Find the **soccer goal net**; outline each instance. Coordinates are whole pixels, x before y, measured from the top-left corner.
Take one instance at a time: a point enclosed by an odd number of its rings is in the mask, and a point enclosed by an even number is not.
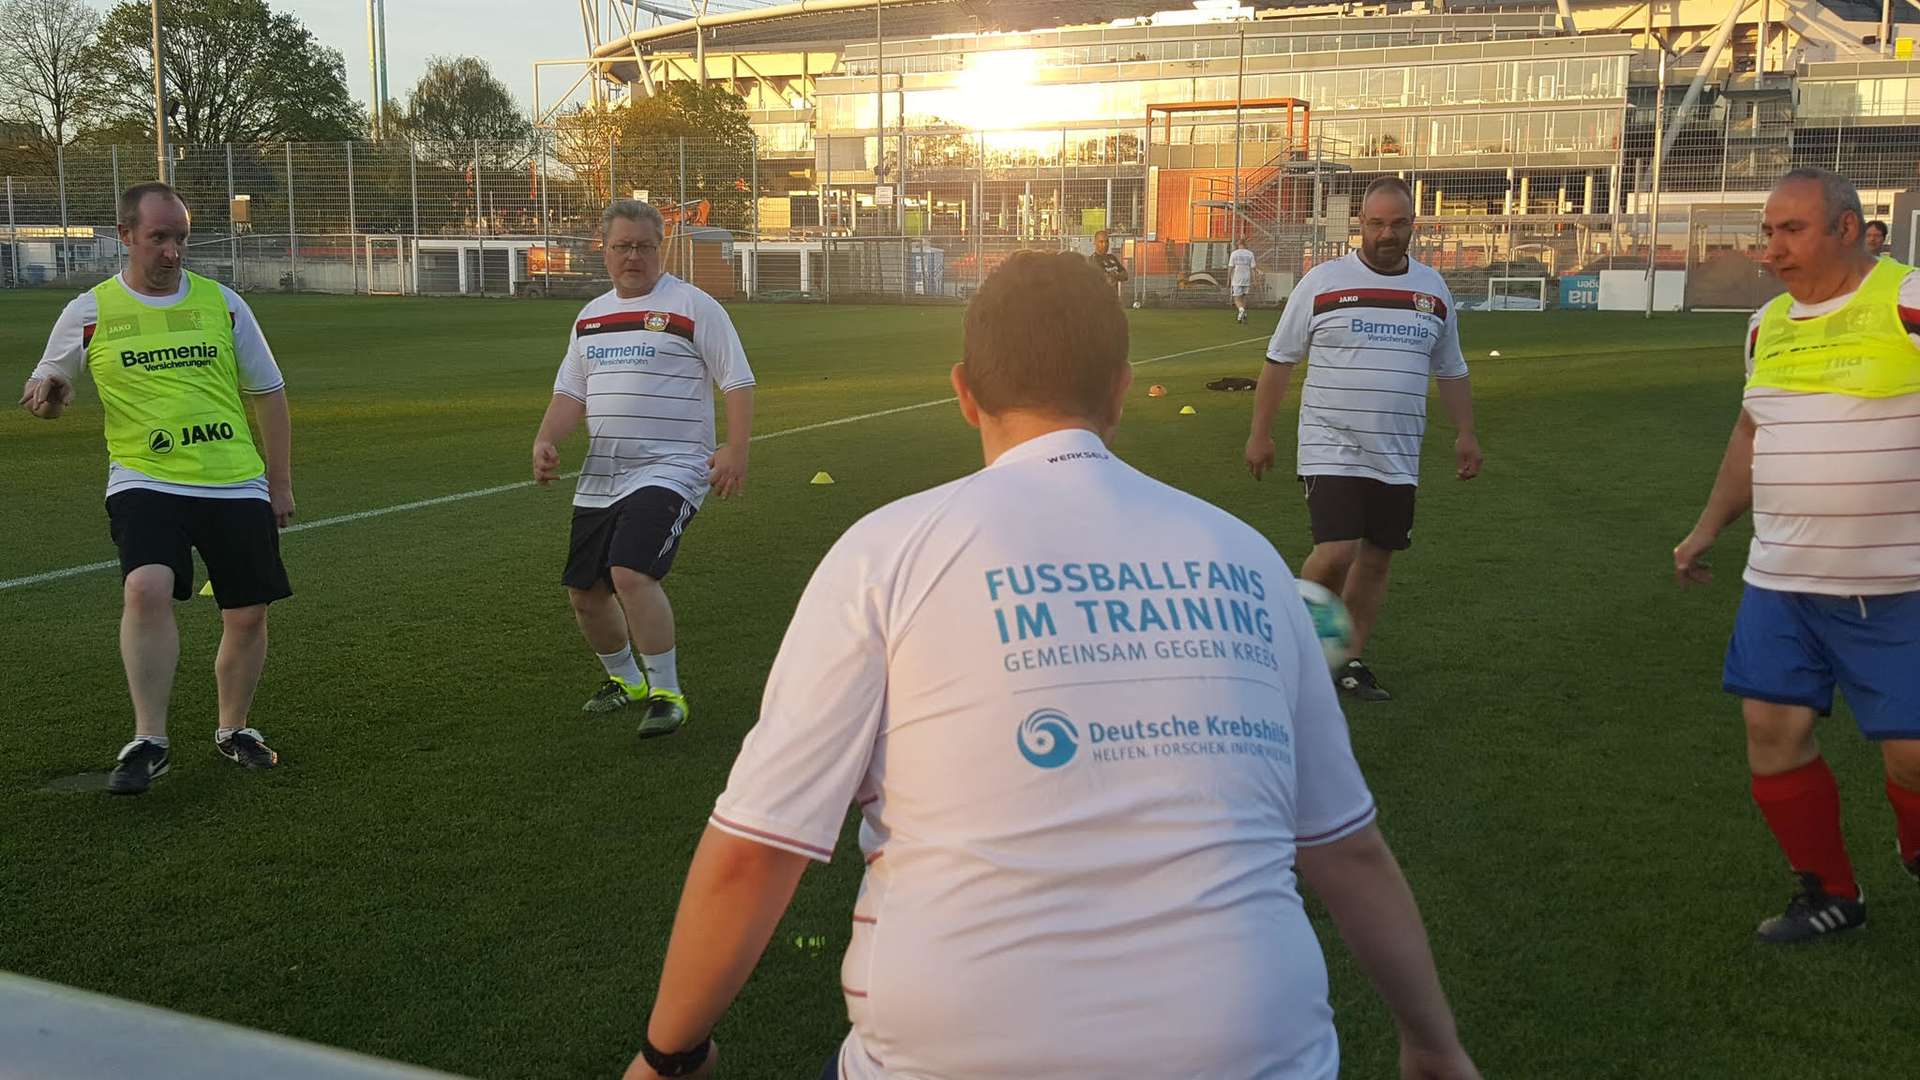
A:
[[[1543,311],[1547,309],[1548,279],[1541,277],[1491,277],[1488,283],[1488,291],[1483,310],[1498,311]]]
[[[399,236],[367,236],[365,242],[365,254],[367,270],[367,292],[371,295],[399,295],[404,293],[406,281],[403,238]]]

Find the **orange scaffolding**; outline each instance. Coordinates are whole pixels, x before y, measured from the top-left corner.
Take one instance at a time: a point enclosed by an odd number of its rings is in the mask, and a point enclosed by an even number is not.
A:
[[[1288,97],[1268,98],[1150,104],[1147,108],[1147,118],[1150,129],[1157,114],[1164,114],[1163,124],[1169,144],[1171,144],[1172,120],[1175,113],[1218,112],[1260,110],[1281,108],[1286,110],[1286,138],[1288,149],[1303,152],[1309,148],[1308,131],[1311,119],[1310,102]],[[1296,111],[1300,120],[1297,146],[1294,137],[1294,122]]]
[[[1158,167],[1153,209],[1155,231],[1161,240],[1183,241],[1232,238],[1251,228],[1270,237],[1282,220],[1296,216],[1306,195],[1295,190],[1293,171],[1312,158],[1310,102],[1282,97],[1150,104],[1147,109],[1149,141],[1156,126],[1164,133],[1168,154],[1167,164]],[[1254,161],[1227,165],[1174,167],[1173,120],[1176,114],[1227,113],[1238,110],[1241,115],[1283,112],[1285,119],[1279,148]],[[1272,148],[1273,139],[1260,138],[1262,148]],[[1271,127],[1275,122],[1263,115],[1259,121]],[[1153,147],[1148,146],[1150,166]]]

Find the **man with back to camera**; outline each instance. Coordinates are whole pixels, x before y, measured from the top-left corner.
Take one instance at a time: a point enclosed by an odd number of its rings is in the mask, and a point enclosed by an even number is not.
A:
[[[663,271],[664,224],[658,210],[641,201],[616,199],[603,214],[604,261],[614,288],[586,304],[576,321],[532,453],[533,476],[544,486],[560,475],[559,444],[585,420],[591,440],[577,482],[567,564],[562,576],[578,626],[606,669],[606,680],[582,709],[607,714],[637,704],[642,738],[673,734],[691,717],[678,677],[674,613],[662,584],[675,560],[683,534],[710,489],[727,499],[745,488],[755,380],[727,311],[706,292]],[[717,446],[712,387],[723,392],[727,416],[727,442]]]
[[[827,553],[802,596],[768,680],[760,718],[744,744],[688,873],[657,996],[630,1080],[707,1074],[716,1056],[710,1034],[760,958],[808,862],[830,858],[850,804],[859,806],[865,871],[840,976],[853,1028],[822,1074],[829,1078],[1336,1077],[1340,1065],[1323,960],[1296,886],[1296,868],[1318,895],[1400,1026],[1401,1077],[1456,1080],[1478,1076],[1457,1038],[1412,895],[1380,833],[1316,636],[1287,567],[1264,537],[1223,511],[1139,473],[1107,448],[1131,380],[1125,315],[1106,300],[1106,282],[1081,256],[1021,252],[993,271],[967,309],[962,360],[951,373],[962,416],[980,430],[984,470],[886,506],[853,525]]]
[[[1236,310],[1236,322],[1242,324],[1247,323],[1247,299],[1252,287],[1257,263],[1256,257],[1244,238],[1238,241],[1229,257],[1231,297]]]
[[[1896,855],[1909,874],[1920,880],[1920,567],[1920,272],[1868,251],[1859,196],[1851,182],[1825,169],[1788,171],[1774,188],[1764,208],[1765,261],[1788,290],[1751,317],[1746,342],[1746,381],[1742,407],[1706,506],[1672,556],[1681,586],[1711,581],[1705,558],[1719,533],[1751,509],[1754,527],[1742,595],[1723,669],[1723,688],[1741,697],[1753,797],[1799,883],[1784,913],[1761,922],[1756,932],[1764,942],[1796,942],[1864,925],[1867,911],[1841,831],[1838,785],[1814,737],[1816,721],[1831,711],[1836,684],[1844,692],[1861,732],[1881,747],[1887,797],[1896,817]]]
[[[249,768],[274,768],[280,759],[247,720],[267,654],[267,606],[292,594],[277,538],[295,514],[290,465],[291,429],[283,376],[252,312],[238,293],[182,268],[191,226],[188,209],[171,186],[153,181],[129,187],[117,200],[117,229],[129,262],[124,270],[66,305],[23,392],[20,404],[39,419],[56,419],[71,402],[81,369],[90,369],[102,402],[109,459],[106,507],[124,578],[120,647],[134,711],[135,739],[122,748],[107,781],[112,794],[140,794],[171,768],[167,712],[181,648],[173,604],[193,596],[193,551],[199,551],[222,616],[222,636],[214,668],[219,698],[215,745],[221,756]],[[265,440],[265,459],[254,444],[242,396],[252,396]]]
[[[1276,451],[1270,431],[1296,364],[1312,355],[1301,395],[1296,470],[1305,488],[1314,547],[1299,574],[1341,596],[1352,617],[1352,656],[1335,678],[1342,692],[1360,701],[1385,701],[1391,697],[1360,657],[1381,614],[1393,555],[1410,547],[1430,377],[1455,427],[1456,477],[1467,481],[1478,475],[1484,462],[1475,431],[1468,369],[1459,345],[1457,310],[1440,274],[1408,256],[1415,214],[1411,192],[1399,178],[1381,177],[1367,187],[1361,206],[1361,249],[1310,269],[1292,291],[1272,339],[1258,384],[1245,460],[1256,481],[1274,466]]]

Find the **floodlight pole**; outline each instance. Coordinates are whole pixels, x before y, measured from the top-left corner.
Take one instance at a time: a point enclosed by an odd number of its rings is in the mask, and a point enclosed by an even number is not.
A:
[[[388,56],[385,17],[385,0],[377,0],[378,47],[377,62],[377,81],[382,123],[382,133],[385,134],[391,119],[387,116],[387,107],[390,101],[390,92],[388,82]]]
[[[165,130],[164,79],[161,45],[161,24],[159,0],[151,0],[151,47],[154,72],[154,109],[157,179],[164,183],[167,179],[167,144]]]
[[[379,74],[379,49],[376,0],[366,0],[366,33],[369,56],[369,117],[370,135],[376,143],[382,138],[383,112]]]

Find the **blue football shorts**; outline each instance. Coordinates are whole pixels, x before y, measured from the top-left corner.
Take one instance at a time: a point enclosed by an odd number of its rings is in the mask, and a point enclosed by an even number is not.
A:
[[[1920,592],[1860,597],[1844,597],[1770,590],[1748,584],[1743,595],[1724,666],[1723,687],[1730,693],[1767,702],[1806,706],[1824,716],[1831,712],[1836,685],[1842,691],[1863,734],[1871,740],[1920,739]]]

